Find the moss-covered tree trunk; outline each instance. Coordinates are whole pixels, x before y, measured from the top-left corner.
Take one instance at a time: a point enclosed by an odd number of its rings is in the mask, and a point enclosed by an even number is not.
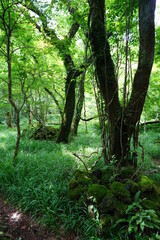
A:
[[[128,105],[121,107],[118,95],[118,85],[115,73],[114,66],[111,55],[109,43],[106,36],[105,21],[105,0],[89,0],[90,8],[90,19],[91,23],[90,30],[90,39],[93,52],[95,56],[95,67],[98,78],[100,90],[104,98],[108,114],[109,128],[109,152],[110,158],[114,156],[117,160],[123,164],[131,164],[130,157],[130,141],[137,124],[139,122],[144,104],[149,82],[154,56],[155,34],[154,18],[155,6],[155,0],[145,0],[139,1],[139,32],[140,36],[139,51],[139,61],[137,70],[134,79],[131,96]]]

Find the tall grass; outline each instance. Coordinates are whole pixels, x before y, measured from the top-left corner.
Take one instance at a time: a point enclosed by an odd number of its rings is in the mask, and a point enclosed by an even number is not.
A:
[[[142,127],[140,134],[140,141],[142,145],[144,148],[144,156],[143,171],[147,173],[150,177],[154,179],[160,183],[160,124],[156,124],[158,125],[150,125],[146,126],[146,128],[145,132],[143,128]]]
[[[19,154],[16,161],[16,165],[13,164],[13,154],[15,143],[16,132],[1,125],[0,158],[0,189],[11,202],[20,208],[25,212],[30,212],[42,223],[58,234],[62,228],[65,229],[65,234],[69,234],[72,230],[83,239],[89,239],[89,236],[93,236],[97,234],[96,223],[88,218],[87,213],[87,208],[82,198],[77,205],[68,198],[68,182],[72,177],[75,170],[80,167],[83,168],[83,165],[73,156],[73,152],[88,154],[91,152],[96,150],[99,143],[99,137],[96,133],[96,129],[92,129],[91,135],[86,133],[84,139],[84,134],[80,134],[79,138],[75,138],[68,144],[59,144],[49,141],[36,141],[32,139],[22,138],[19,151]],[[82,133],[84,130],[82,126]]]

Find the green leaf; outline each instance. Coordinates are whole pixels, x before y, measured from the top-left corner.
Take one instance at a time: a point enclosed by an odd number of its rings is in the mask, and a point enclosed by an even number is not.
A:
[[[135,195],[135,199],[134,197],[135,202],[138,202],[140,197],[141,192],[139,190]]]

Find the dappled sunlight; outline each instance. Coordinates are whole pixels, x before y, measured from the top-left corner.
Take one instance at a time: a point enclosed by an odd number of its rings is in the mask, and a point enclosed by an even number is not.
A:
[[[12,213],[11,213],[9,217],[10,217],[10,221],[13,222],[17,222],[21,220],[22,216],[23,215],[19,212],[17,211]]]

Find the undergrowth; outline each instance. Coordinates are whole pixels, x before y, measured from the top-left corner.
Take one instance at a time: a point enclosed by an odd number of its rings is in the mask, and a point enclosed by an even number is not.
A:
[[[100,227],[98,222],[89,218],[86,205],[82,198],[76,203],[71,201],[68,196],[68,182],[72,177],[74,171],[78,168],[84,168],[83,164],[72,155],[75,151],[83,157],[89,167],[97,158],[97,154],[93,155],[91,160],[82,156],[85,155],[89,155],[94,151],[96,151],[100,144],[100,132],[95,124],[88,126],[88,134],[83,126],[81,127],[78,137],[73,138],[69,145],[59,144],[49,141],[37,141],[23,137],[21,141],[19,153],[15,166],[13,163],[13,154],[15,145],[16,131],[12,129],[8,129],[4,126],[0,126],[1,137],[0,142],[0,169],[0,190],[11,202],[20,208],[25,212],[31,212],[33,216],[37,218],[40,222],[54,231],[57,235],[60,233],[65,236],[73,231],[82,239],[88,239],[99,240],[98,236],[100,231]],[[160,172],[158,166],[158,160],[160,164],[160,133],[158,133],[157,129],[150,129],[145,133],[141,132],[140,138],[145,150],[145,159],[143,167],[143,171],[147,172],[154,178],[160,182]],[[156,172],[151,172],[156,168]]]

